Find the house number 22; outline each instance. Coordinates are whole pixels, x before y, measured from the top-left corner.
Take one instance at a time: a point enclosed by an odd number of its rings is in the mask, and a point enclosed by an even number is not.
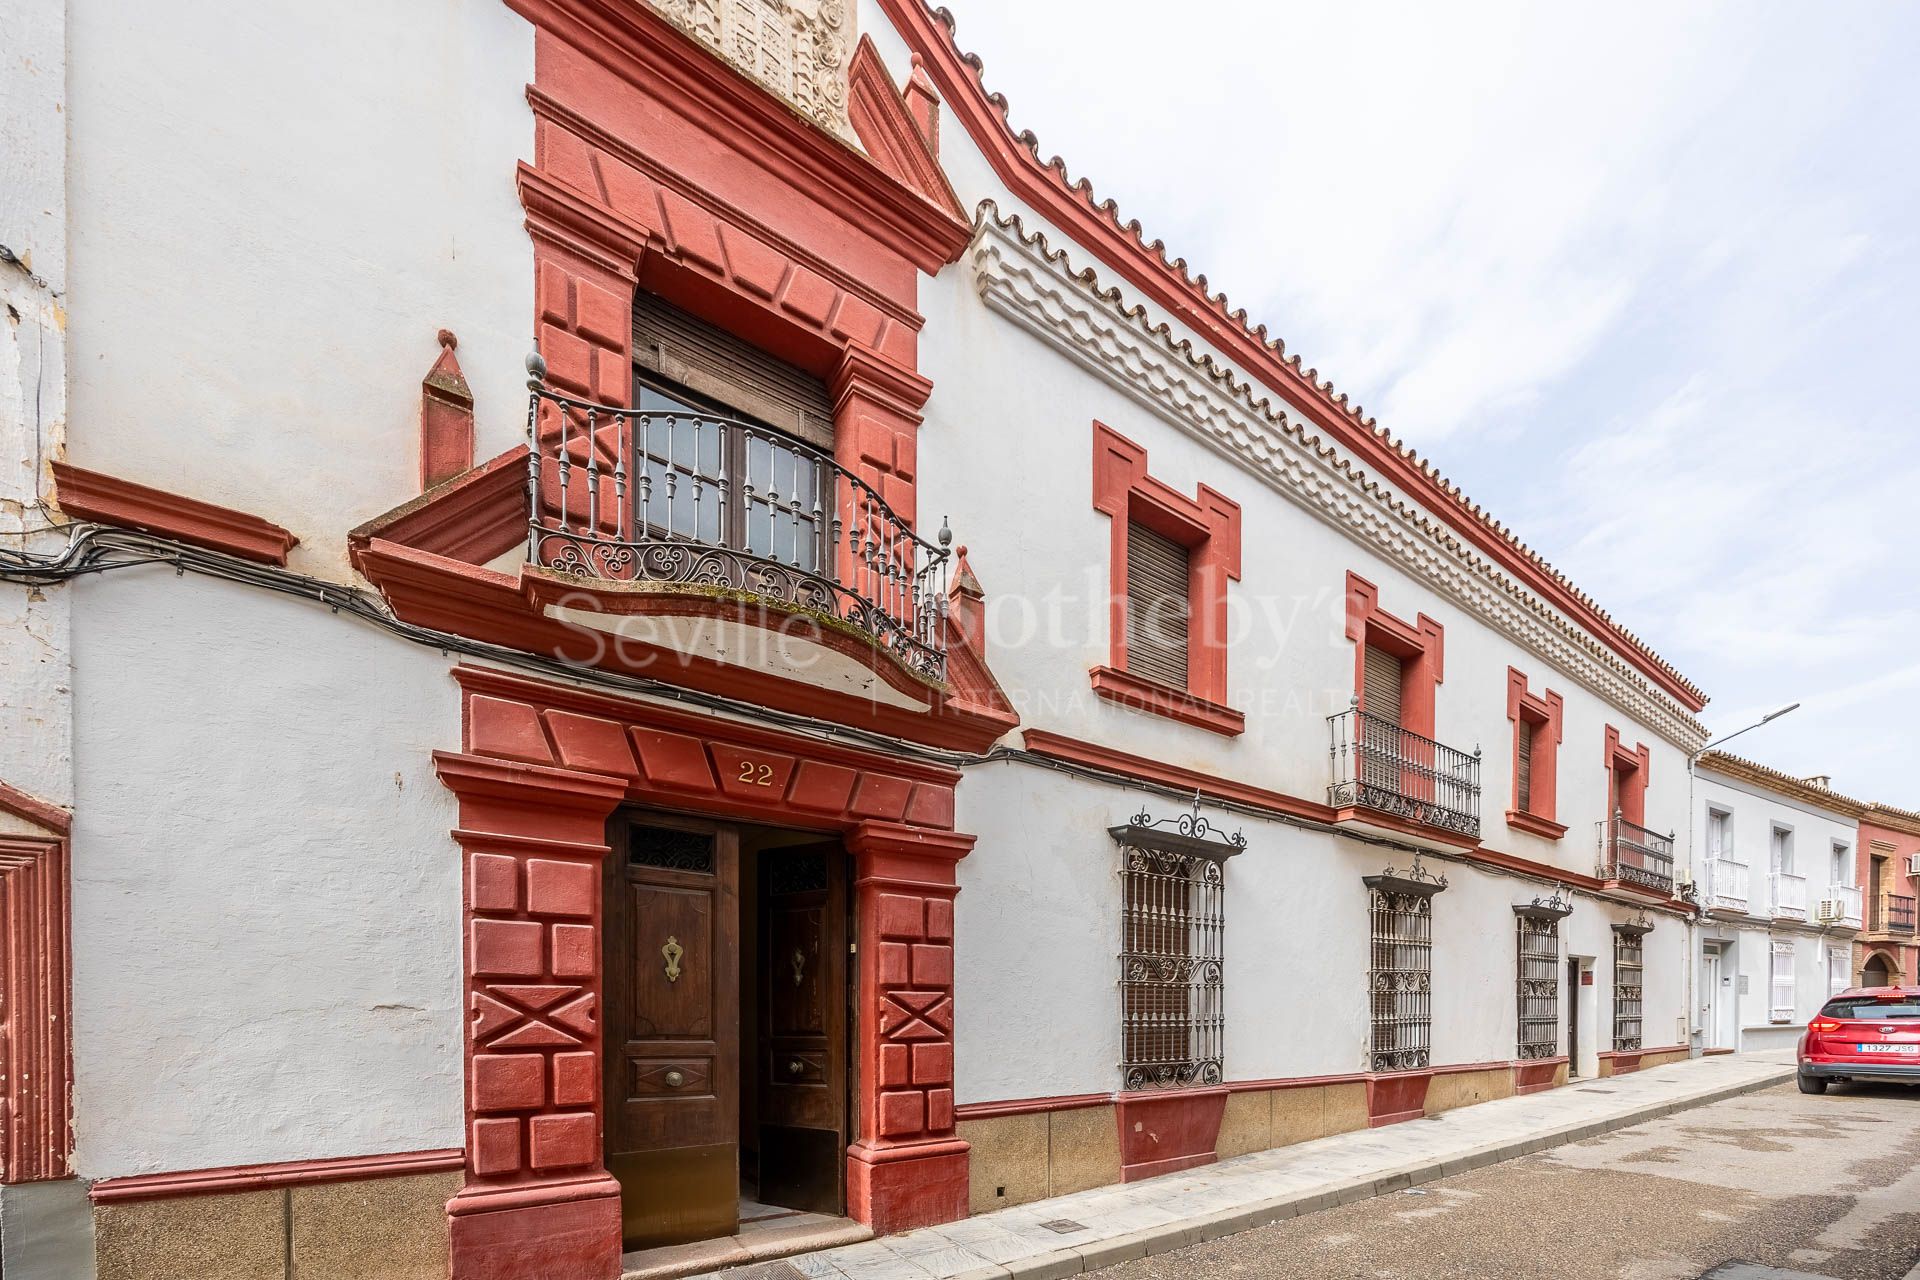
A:
[[[774,767],[770,764],[742,760],[739,765],[738,781],[763,788],[773,786]]]

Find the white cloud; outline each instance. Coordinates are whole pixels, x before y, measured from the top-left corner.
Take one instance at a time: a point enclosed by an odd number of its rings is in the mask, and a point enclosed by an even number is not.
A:
[[[1274,4],[1217,0],[1183,23],[1139,0],[954,0],[962,44],[986,58],[988,85],[1011,96],[1014,118],[1083,175],[1389,427],[1425,452],[1729,708],[1714,727],[1738,728],[1743,708],[1803,698],[1806,709],[1739,744],[1895,803],[1920,807],[1920,768],[1910,729],[1860,733],[1862,706],[1898,727],[1920,719],[1909,637],[1920,634],[1920,567],[1909,528],[1919,516],[1920,250],[1916,248],[1920,94],[1901,57],[1920,34],[1920,10],[1889,1],[1850,7],[1847,22],[1810,22],[1804,9],[1733,4]]]

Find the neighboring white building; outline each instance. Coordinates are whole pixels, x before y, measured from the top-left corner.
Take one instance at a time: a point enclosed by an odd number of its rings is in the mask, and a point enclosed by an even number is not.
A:
[[[208,0],[42,0],[38,36],[65,76],[8,96],[39,111],[33,171],[38,280],[0,264],[23,326],[0,367],[10,500],[51,521],[0,574],[10,619],[1,876],[38,894],[4,976],[10,1118],[0,1228],[41,1191],[70,1276],[198,1275],[238,1257],[262,1275],[356,1275],[611,1280],[624,1249],[731,1234],[747,1194],[892,1230],[1686,1056],[1697,975],[1684,832],[1704,694],[1477,506],[1017,134],[940,17],[915,0],[700,4],[589,0],[227,7]],[[1797,818],[1796,868],[1828,836]]]
[[[1863,895],[1858,880],[1860,819],[1869,806],[1833,792],[1823,779],[1797,779],[1738,757],[1712,751],[1695,762],[1696,897],[1702,907],[1698,1021],[1704,1049],[1739,1050],[1791,1047],[1828,996],[1854,984],[1853,940],[1863,925]]]

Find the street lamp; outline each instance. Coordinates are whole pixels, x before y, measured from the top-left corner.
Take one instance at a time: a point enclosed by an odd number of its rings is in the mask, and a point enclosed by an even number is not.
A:
[[[1803,704],[1794,702],[1764,715],[1757,721],[1707,744],[1694,753],[1691,759],[1697,759],[1699,755],[1751,730],[1763,726],[1796,710]]]

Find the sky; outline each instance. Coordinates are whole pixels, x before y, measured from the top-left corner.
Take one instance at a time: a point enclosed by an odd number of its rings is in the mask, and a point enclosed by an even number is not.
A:
[[[961,47],[984,58],[986,86],[1011,99],[1011,120],[1195,269],[1480,502],[1712,697],[1703,720],[1719,736],[1793,701],[1803,706],[1726,748],[1798,776],[1829,774],[1840,793],[1920,810],[1920,175],[1920,5],[1891,2],[1816,8],[1780,3],[1288,3],[1212,0],[1177,11],[1132,0],[949,0]]]

